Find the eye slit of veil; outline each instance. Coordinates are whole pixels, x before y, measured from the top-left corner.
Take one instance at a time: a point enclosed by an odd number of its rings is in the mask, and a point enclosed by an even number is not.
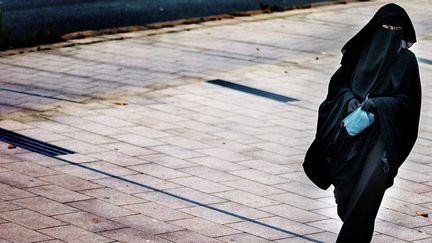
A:
[[[387,29],[394,30],[400,30],[403,28],[400,26],[395,26],[383,24],[382,27]]]

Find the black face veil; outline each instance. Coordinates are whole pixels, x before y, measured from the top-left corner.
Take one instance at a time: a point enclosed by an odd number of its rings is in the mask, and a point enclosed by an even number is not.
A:
[[[351,88],[355,96],[359,99],[364,99],[369,91],[373,88],[376,95],[385,91],[389,87],[385,87],[383,79],[389,70],[401,48],[410,46],[416,42],[415,33],[413,26],[406,12],[400,7],[394,4],[388,4],[381,8],[364,28],[356,35],[351,40],[346,43],[342,50],[344,54],[342,62],[349,69],[348,72],[352,73],[351,82]],[[394,87],[398,84],[392,84]]]
[[[387,4],[378,10],[369,23],[344,45],[342,49],[343,56],[341,62],[341,66],[331,78],[326,99],[322,103],[319,108],[317,131],[315,139],[307,151],[303,165],[306,174],[316,185],[323,189],[327,189],[333,181],[334,175],[343,170],[348,171],[341,180],[349,178],[358,168],[371,147],[371,142],[380,135],[385,141],[392,177],[396,176],[398,168],[409,154],[417,138],[421,98],[421,88],[417,62],[415,55],[407,49],[416,42],[414,27],[405,10],[395,4]],[[377,106],[377,122],[356,137],[340,139],[338,135],[341,131],[341,121],[347,114],[347,104],[352,99],[363,100],[368,94]],[[329,159],[336,154],[338,156],[337,163],[331,163]]]

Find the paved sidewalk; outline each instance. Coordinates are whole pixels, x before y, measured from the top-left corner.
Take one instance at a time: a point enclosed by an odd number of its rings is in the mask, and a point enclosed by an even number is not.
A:
[[[317,241],[334,242],[341,224],[337,216],[332,188],[324,192],[312,185],[302,171],[301,163],[305,152],[314,137],[318,104],[324,99],[329,79],[338,66],[341,46],[369,20],[373,13],[387,1],[373,1],[231,19],[177,27],[76,40],[77,45],[43,51],[0,57],[0,127],[77,152],[52,158],[18,148],[8,150],[8,144],[0,142],[0,242],[306,242]],[[430,213],[432,209],[432,60],[432,5],[429,0],[397,1],[410,13],[418,34],[418,42],[412,49],[419,57],[423,88],[423,105],[419,138],[413,152],[401,168],[393,187],[387,191],[377,219],[373,242],[432,242],[432,224],[431,219],[415,215],[417,211]],[[297,99],[286,103],[238,91],[206,82],[219,79]]]

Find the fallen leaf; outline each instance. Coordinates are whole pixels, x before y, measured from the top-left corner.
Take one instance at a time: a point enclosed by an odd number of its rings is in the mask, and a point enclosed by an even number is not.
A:
[[[421,211],[417,211],[416,214],[417,216],[428,217],[428,213],[426,213]]]
[[[8,149],[15,149],[16,147],[17,146],[13,144],[9,144],[8,147]]]
[[[125,106],[129,104],[127,102],[123,102],[119,101],[120,102],[113,102],[114,105]]]

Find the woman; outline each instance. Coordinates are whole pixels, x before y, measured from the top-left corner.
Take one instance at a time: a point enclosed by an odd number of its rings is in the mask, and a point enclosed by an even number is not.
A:
[[[317,186],[325,190],[333,183],[338,215],[344,223],[338,236],[337,242],[370,242],[374,229],[375,219],[385,191],[391,186],[400,166],[408,156],[417,138],[421,99],[421,88],[416,57],[408,48],[416,42],[415,32],[412,24],[406,12],[396,4],[388,4],[381,8],[364,28],[344,45],[342,51],[343,55],[340,67],[330,80],[327,97],[320,106],[316,137],[306,154],[303,166],[306,174]],[[342,120],[362,103],[361,109],[374,114],[375,120],[370,126],[356,135],[350,135],[342,124]]]

